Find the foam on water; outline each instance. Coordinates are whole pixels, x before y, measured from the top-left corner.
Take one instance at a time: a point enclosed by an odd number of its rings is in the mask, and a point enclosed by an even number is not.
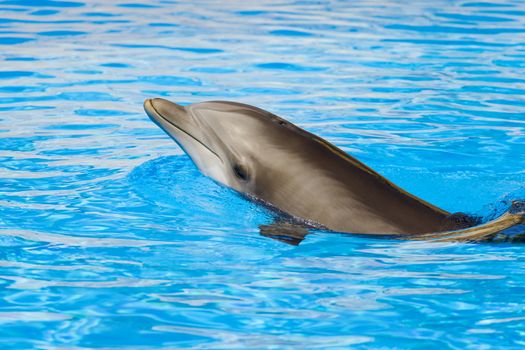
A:
[[[37,348],[225,348],[375,348],[476,349],[524,348],[525,253],[521,245],[402,242],[317,232],[295,247],[259,235],[258,225],[272,222],[272,213],[203,177],[176,145],[142,113],[142,100],[159,95],[183,104],[216,99],[234,100],[263,107],[333,142],[407,190],[450,211],[464,211],[488,218],[504,211],[512,199],[525,198],[525,98],[525,4],[511,0],[491,2],[459,1],[406,2],[400,1],[191,1],[33,1],[1,0],[0,5],[0,205],[0,343],[2,347]]]

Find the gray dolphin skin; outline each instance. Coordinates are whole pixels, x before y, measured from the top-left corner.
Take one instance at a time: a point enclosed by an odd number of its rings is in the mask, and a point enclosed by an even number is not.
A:
[[[510,212],[491,222],[472,228],[476,221],[464,215],[454,215],[406,192],[364,164],[325,140],[277,116],[256,107],[233,102],[215,101],[192,104],[185,107],[161,98],[155,98],[144,101],[144,108],[148,116],[180,145],[193,161],[202,173],[218,182],[250,197],[264,202],[293,217],[333,231],[358,234],[376,234],[415,238],[453,240],[471,240],[484,239],[511,226],[525,222],[521,209]]]

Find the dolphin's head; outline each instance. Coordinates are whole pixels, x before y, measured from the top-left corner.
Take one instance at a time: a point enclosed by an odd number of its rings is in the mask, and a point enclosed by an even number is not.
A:
[[[231,102],[206,102],[194,104],[184,107],[164,99],[155,98],[144,101],[144,108],[149,117],[178,143],[191,158],[196,165],[204,174],[225,185],[242,192],[256,194],[257,183],[261,183],[261,174],[277,177],[282,176],[278,172],[292,165],[283,163],[287,157],[282,157],[283,153],[304,153],[304,142],[298,143],[297,127],[270,113],[255,107]]]

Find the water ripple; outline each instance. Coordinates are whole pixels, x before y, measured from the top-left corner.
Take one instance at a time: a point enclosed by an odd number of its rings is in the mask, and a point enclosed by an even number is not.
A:
[[[238,1],[147,1],[1,0],[0,5],[0,209],[0,345],[5,348],[91,349],[100,348],[219,348],[298,349],[385,348],[466,349],[523,349],[524,263],[523,246],[505,244],[483,245],[376,240],[322,231],[312,232],[297,248],[260,235],[258,225],[272,223],[272,213],[202,176],[178,147],[144,115],[141,104],[145,97],[162,96],[184,104],[208,100],[236,100],[268,109],[335,143],[407,190],[450,211],[471,212],[487,220],[503,213],[515,198],[525,198],[525,120],[523,116],[525,84],[525,5],[516,1],[485,2],[458,0],[404,3],[400,1]]]
[[[18,237],[28,241],[43,242],[71,246],[89,247],[93,248],[100,247],[142,247],[155,245],[174,244],[174,243],[164,241],[138,240],[123,239],[95,237],[84,237],[68,235],[62,235],[38,232],[18,230],[0,230],[0,235],[3,236]]]

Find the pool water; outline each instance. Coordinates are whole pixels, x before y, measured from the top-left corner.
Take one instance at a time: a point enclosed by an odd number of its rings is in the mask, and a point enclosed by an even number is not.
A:
[[[267,109],[336,144],[408,191],[451,212],[462,211],[488,218],[503,213],[512,199],[525,198],[525,3],[518,1],[300,1],[155,1],[1,0],[0,5],[0,347],[5,348],[74,349],[114,348],[279,349],[522,349],[525,345],[525,245],[438,243],[376,239],[316,231],[296,247],[260,235],[258,225],[271,223],[272,213],[201,175],[181,149],[147,118],[141,107],[144,98],[163,97],[183,104],[216,99],[241,101]]]

